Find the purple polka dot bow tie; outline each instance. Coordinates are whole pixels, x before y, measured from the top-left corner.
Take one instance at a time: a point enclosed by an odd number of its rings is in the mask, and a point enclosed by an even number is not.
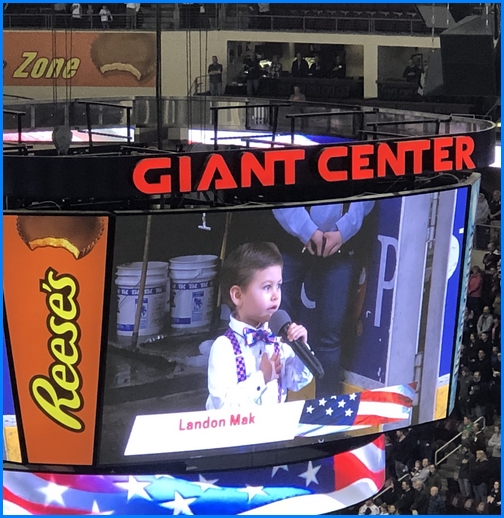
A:
[[[274,343],[275,335],[271,331],[263,329],[244,328],[243,333],[246,345],[251,346],[255,344],[256,342],[261,341],[265,343]]]

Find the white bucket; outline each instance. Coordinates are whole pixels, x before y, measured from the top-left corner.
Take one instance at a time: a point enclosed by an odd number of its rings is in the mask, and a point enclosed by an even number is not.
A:
[[[219,257],[211,255],[193,255],[172,258],[169,263],[169,276],[171,283],[170,301],[171,305],[171,327],[175,330],[193,329],[208,327],[212,320],[216,292],[215,279],[217,275],[219,263]]]
[[[168,263],[153,261],[148,263],[145,288],[143,299],[139,330],[139,336],[158,334],[162,331],[164,324],[165,310],[167,294]],[[122,336],[132,336],[133,332],[138,298],[142,266],[142,262],[134,262],[117,266],[116,279],[118,301],[117,324],[117,335]]]

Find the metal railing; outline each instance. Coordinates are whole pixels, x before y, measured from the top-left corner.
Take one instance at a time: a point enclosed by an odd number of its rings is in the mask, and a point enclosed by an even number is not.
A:
[[[398,33],[407,34],[428,34],[432,32],[421,18],[413,17],[407,12],[404,17],[363,15],[358,16],[335,14],[329,12],[323,15],[251,15],[244,13],[237,13],[222,19],[210,15],[198,14],[186,16],[179,16],[179,23],[174,23],[173,17],[164,17],[161,22],[162,30],[202,29],[213,30],[250,30],[320,32]],[[103,29],[99,14],[83,14],[80,19],[72,18],[71,14],[43,13],[3,13],[3,29],[61,29],[90,30]],[[112,19],[107,25],[110,30],[118,30],[131,29],[128,14],[114,14]],[[136,29],[153,30],[154,26],[147,13],[144,20],[136,25]],[[442,32],[439,28],[436,33]]]
[[[450,450],[445,456],[440,459],[439,460],[439,456],[452,444],[456,441],[462,436],[463,432],[460,432],[454,437],[449,441],[443,445],[435,452],[434,457],[434,463],[436,467],[442,462],[449,458],[453,454],[462,448],[462,444],[456,445],[454,449]],[[485,416],[481,416],[475,420],[473,424],[483,422],[483,425],[481,429],[477,434],[484,433],[486,426]]]

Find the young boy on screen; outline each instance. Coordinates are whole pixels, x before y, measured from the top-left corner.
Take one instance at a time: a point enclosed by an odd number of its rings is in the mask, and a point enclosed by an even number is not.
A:
[[[280,307],[283,262],[279,250],[272,242],[245,243],[232,252],[224,262],[221,271],[221,291],[223,300],[230,308],[232,312],[228,329],[225,334],[217,338],[211,348],[208,367],[208,384],[209,394],[206,405],[207,409],[229,408],[257,404],[275,404],[285,401],[288,390],[298,391],[312,380],[312,375],[289,346],[273,335],[267,326],[271,316]],[[302,326],[291,322],[287,335],[289,341],[300,339],[306,343],[308,331]]]

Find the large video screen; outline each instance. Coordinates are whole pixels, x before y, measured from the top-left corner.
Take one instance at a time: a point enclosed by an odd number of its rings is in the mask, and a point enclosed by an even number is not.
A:
[[[250,207],[143,214],[116,214],[110,263],[109,312],[99,415],[97,461],[101,466],[282,449],[418,424],[446,416],[467,247],[465,241],[470,189],[467,185],[426,192],[300,205],[288,204],[276,208]],[[285,312],[279,333],[282,339],[272,333],[268,323],[280,309]],[[323,377],[303,355],[307,350],[323,368]]]

